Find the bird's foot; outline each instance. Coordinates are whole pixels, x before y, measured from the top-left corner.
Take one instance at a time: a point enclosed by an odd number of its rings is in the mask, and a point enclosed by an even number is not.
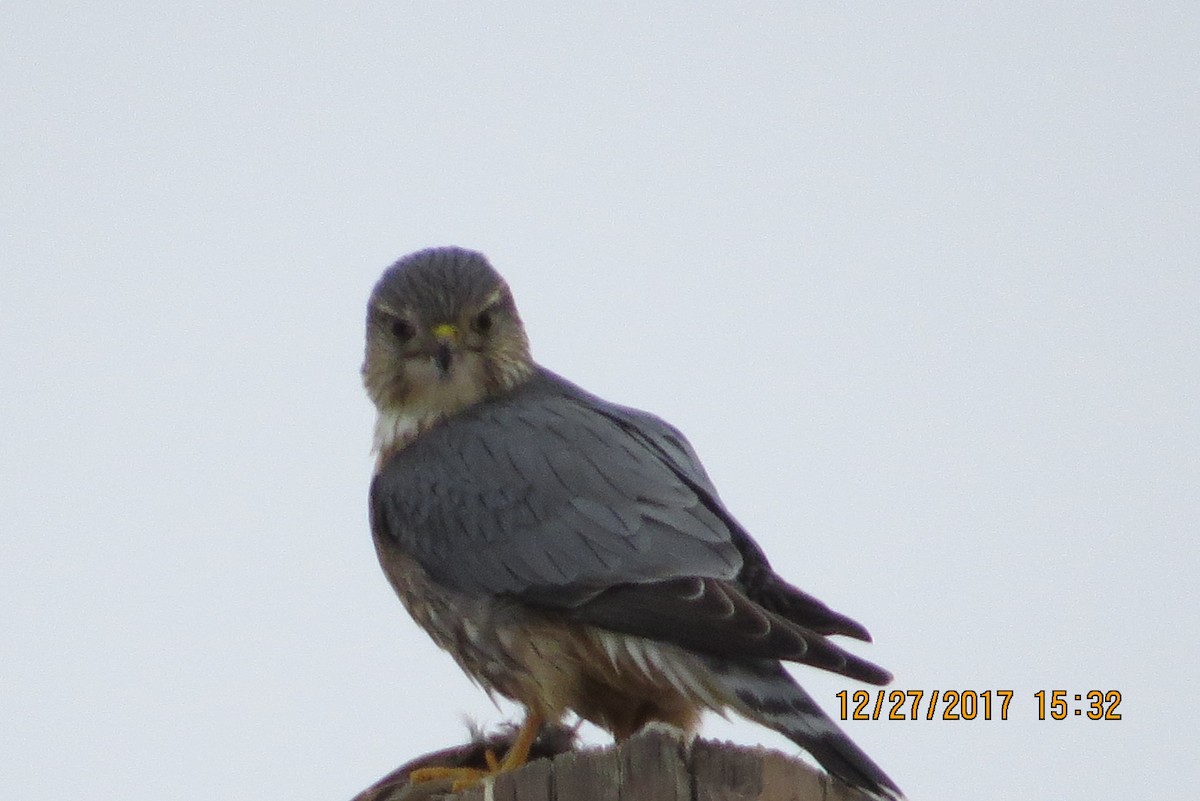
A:
[[[484,770],[468,767],[427,767],[412,771],[409,775],[409,783],[415,784],[439,781],[450,783],[450,792],[457,793],[474,786],[490,776],[497,775],[498,771],[492,770]],[[490,765],[495,758],[489,750],[487,757]]]
[[[530,750],[542,726],[542,719],[538,715],[528,714],[502,761],[489,749],[484,753],[487,769],[468,767],[429,767],[413,770],[409,775],[410,785],[433,781],[451,781],[451,792],[457,793],[470,788],[488,779],[517,769],[525,765],[528,761]]]

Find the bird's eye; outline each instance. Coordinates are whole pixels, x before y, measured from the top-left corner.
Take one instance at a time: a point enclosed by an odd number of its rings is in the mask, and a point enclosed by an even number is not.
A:
[[[493,313],[489,310],[484,310],[474,317],[473,326],[478,333],[485,334],[491,330],[494,322]]]
[[[416,333],[415,327],[407,320],[397,319],[391,324],[391,331],[398,341],[405,343],[412,339]]]

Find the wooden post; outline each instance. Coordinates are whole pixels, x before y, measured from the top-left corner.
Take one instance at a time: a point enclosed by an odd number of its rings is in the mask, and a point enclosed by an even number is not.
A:
[[[653,729],[641,732],[619,747],[590,748],[565,752],[551,759],[539,759],[516,771],[455,795],[438,796],[447,790],[434,784],[410,786],[402,775],[394,774],[356,797],[353,801],[419,801],[441,797],[455,801],[871,801],[872,796],[848,787],[798,759],[772,750],[697,739],[690,748],[669,733]]]

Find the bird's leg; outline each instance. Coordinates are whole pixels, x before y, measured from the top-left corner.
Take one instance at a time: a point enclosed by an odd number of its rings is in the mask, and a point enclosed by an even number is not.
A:
[[[518,769],[527,763],[530,751],[540,731],[544,721],[541,715],[528,711],[526,716],[505,754],[503,760],[498,760],[490,749],[484,755],[488,768],[484,769],[468,767],[429,767],[416,769],[409,774],[409,783],[414,784],[439,780],[448,780],[452,782],[451,792],[458,792],[473,786],[486,779]]]
[[[530,751],[540,731],[544,721],[541,715],[532,711],[528,711],[525,718],[505,756],[495,772],[499,773],[511,771],[523,766],[527,763]]]

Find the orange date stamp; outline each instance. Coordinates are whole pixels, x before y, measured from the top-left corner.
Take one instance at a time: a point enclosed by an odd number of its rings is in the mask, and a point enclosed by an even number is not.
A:
[[[948,721],[971,720],[1008,720],[1010,705],[1015,695],[1013,690],[880,690],[873,692],[862,690],[851,692],[844,690],[836,693],[841,720],[943,720]],[[1073,716],[1094,720],[1120,720],[1122,715],[1117,710],[1122,699],[1119,690],[1093,690],[1072,694],[1065,690],[1042,690],[1032,694],[1038,703],[1038,720],[1063,720]]]

